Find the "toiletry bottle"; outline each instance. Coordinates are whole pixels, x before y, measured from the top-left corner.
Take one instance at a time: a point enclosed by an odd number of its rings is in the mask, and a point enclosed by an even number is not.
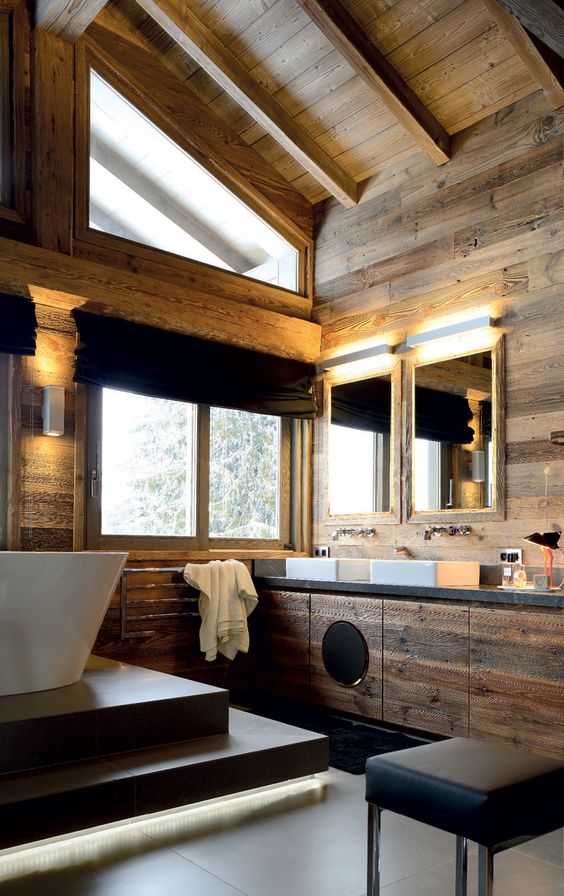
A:
[[[513,581],[514,565],[517,558],[516,554],[511,552],[506,555],[506,559],[502,565],[502,586],[508,587],[513,585]]]
[[[525,568],[522,563],[515,563],[514,566],[513,578],[513,582],[514,586],[518,588],[522,588],[526,586],[527,582],[527,576]]]

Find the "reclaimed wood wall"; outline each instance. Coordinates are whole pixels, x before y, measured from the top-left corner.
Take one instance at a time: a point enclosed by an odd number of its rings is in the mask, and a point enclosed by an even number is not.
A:
[[[399,343],[409,329],[454,312],[490,307],[506,337],[506,411],[507,417],[506,520],[499,522],[473,522],[471,537],[435,539],[424,543],[418,523],[376,523],[376,538],[342,537],[332,544],[331,531],[336,527],[327,514],[323,493],[327,448],[326,417],[317,421],[314,443],[314,544],[331,544],[333,554],[388,557],[395,546],[407,546],[413,555],[422,558],[479,559],[496,579],[500,546],[523,546],[525,562],[538,566],[540,554],[520,541],[525,534],[564,524],[564,447],[549,442],[549,432],[564,428],[564,209],[562,193],[564,109],[552,111],[541,93],[536,93],[456,136],[452,161],[436,169],[420,154],[368,181],[360,205],[347,211],[330,199],[317,209],[314,317],[322,324],[322,357],[329,357],[352,350],[368,339],[381,336]]]

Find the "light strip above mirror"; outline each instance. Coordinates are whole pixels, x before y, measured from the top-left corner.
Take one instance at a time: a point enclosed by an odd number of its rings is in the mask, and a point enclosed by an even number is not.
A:
[[[473,331],[491,327],[495,327],[497,321],[489,316],[482,316],[469,320],[459,321],[419,333],[407,336],[405,345],[410,348],[432,341],[459,335]]]
[[[320,371],[326,371],[335,367],[388,354],[394,354],[395,346],[386,343],[372,346],[342,355],[323,360],[318,366]]]

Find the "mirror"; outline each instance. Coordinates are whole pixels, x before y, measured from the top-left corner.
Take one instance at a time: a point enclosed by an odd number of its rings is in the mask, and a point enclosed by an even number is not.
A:
[[[331,516],[364,516],[376,514],[390,514],[394,508],[393,459],[395,440],[393,430],[394,425],[393,400],[395,375],[391,371],[362,379],[338,383],[331,387],[329,401],[329,464],[328,487],[329,512]]]
[[[495,415],[499,412],[496,396],[496,354],[502,349],[491,348],[484,350],[413,366],[413,405],[411,435],[412,513],[442,513],[446,511],[460,511],[466,517],[475,512],[492,511],[499,507],[500,470],[498,461],[500,428]]]

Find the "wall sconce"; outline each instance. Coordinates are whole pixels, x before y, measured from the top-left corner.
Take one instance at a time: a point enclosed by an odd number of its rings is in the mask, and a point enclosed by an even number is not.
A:
[[[496,321],[488,315],[468,320],[460,321],[413,335],[408,335],[405,343],[407,347],[411,348],[428,342],[453,336],[457,336],[472,331],[496,326]]]
[[[482,450],[476,450],[471,453],[471,477],[473,482],[480,483],[485,481],[485,452]]]
[[[65,398],[64,387],[50,385],[43,389],[43,434],[50,436],[60,436],[64,435],[64,412]]]
[[[388,354],[394,353],[395,347],[385,343],[355,351],[342,355],[324,360],[319,366],[321,371],[326,371],[335,367]]]

